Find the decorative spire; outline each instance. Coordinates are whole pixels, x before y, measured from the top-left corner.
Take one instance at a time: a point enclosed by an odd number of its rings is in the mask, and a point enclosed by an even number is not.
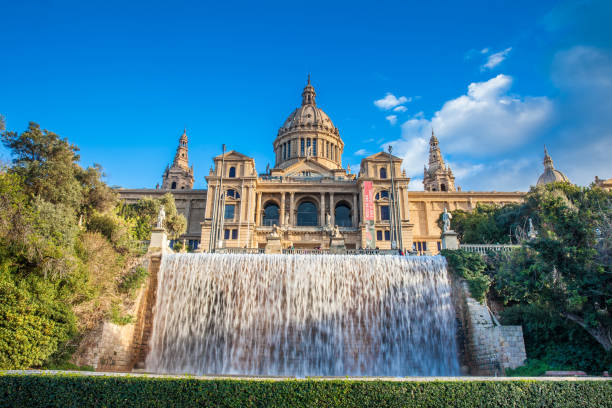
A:
[[[307,105],[315,105],[316,107],[316,103],[315,96],[316,98],[316,93],[313,86],[311,85],[310,78],[310,74],[308,74],[308,79],[307,84],[304,89],[302,95],[302,106]]]
[[[544,158],[543,163],[546,169],[547,168],[554,169],[554,166],[552,158],[549,155],[546,147],[544,144]]]
[[[438,144],[438,140],[435,135],[434,132],[433,127],[432,130],[430,141],[430,144]]]

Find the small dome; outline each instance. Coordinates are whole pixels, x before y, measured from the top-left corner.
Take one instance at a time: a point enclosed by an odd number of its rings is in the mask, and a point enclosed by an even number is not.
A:
[[[538,179],[537,185],[544,185],[549,183],[558,182],[569,182],[569,179],[560,171],[555,169],[553,163],[552,158],[549,156],[545,146],[544,165],[545,169]]]
[[[328,115],[319,108],[314,105],[303,105],[298,108],[290,115],[281,128],[281,132],[288,130],[293,127],[306,126],[312,126],[325,128],[332,131],[335,127]]]

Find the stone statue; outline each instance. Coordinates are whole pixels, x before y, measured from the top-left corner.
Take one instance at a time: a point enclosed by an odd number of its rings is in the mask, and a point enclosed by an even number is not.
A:
[[[163,229],[164,227],[164,223],[166,216],[165,210],[163,205],[161,205],[158,214],[157,222],[156,227],[160,229]]]
[[[442,215],[443,225],[443,233],[445,233],[451,231],[451,227],[450,224],[452,217],[451,213],[449,213],[445,207]]]
[[[341,238],[342,236],[337,225],[335,225],[332,231],[332,238]]]
[[[270,237],[275,238],[279,238],[280,236],[281,231],[279,227],[275,224],[273,224],[273,227],[272,232],[270,235]]]
[[[351,169],[350,165],[351,164],[347,165],[347,170],[348,174],[351,174]]]
[[[286,215],[285,213],[285,226],[289,226],[290,221],[288,212]]]
[[[326,227],[330,228],[331,226],[331,217],[329,213],[330,212],[326,213]]]
[[[529,227],[528,228],[528,238],[531,240],[535,239],[537,237],[537,233],[534,228],[531,217],[528,220]]]
[[[271,164],[267,163],[266,170],[266,174],[269,175],[270,175],[270,165]]]

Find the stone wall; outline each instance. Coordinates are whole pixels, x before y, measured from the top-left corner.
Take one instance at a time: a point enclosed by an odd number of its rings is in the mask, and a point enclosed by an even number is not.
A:
[[[492,315],[487,306],[482,304],[472,297],[465,281],[453,278],[454,303],[458,321],[459,332],[457,336],[461,363],[464,371],[468,371],[472,375],[503,375],[506,368],[515,368],[522,365],[526,357],[523,335],[521,326],[502,326]]]
[[[144,286],[138,290],[133,307],[128,312],[136,317],[134,324],[118,325],[108,321],[103,322],[99,327],[86,335],[81,342],[78,350],[72,358],[74,363],[81,366],[85,365],[91,366],[97,371],[129,372],[143,363],[146,356],[147,346],[152,324],[152,310],[154,305],[157,286],[157,276],[161,260],[161,254],[153,254],[145,261],[149,276]]]

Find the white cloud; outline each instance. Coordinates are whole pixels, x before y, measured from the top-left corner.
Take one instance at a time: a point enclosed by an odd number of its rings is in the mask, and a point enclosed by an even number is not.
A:
[[[476,156],[502,152],[517,146],[530,139],[536,137],[551,119],[553,112],[552,102],[547,97],[523,97],[507,94],[513,82],[511,77],[501,74],[487,81],[469,84],[467,94],[446,102],[430,121],[429,125],[435,129],[437,137],[444,142],[445,150],[452,153],[461,152]]]
[[[490,69],[491,69],[497,66],[503,62],[512,49],[512,47],[510,47],[499,52],[492,54],[487,58],[487,62],[481,67],[481,70]],[[488,53],[488,48],[487,51]]]
[[[398,112],[403,112],[407,111],[407,108],[404,106],[401,105],[396,107],[393,110],[393,111]]]
[[[411,98],[408,98],[404,96],[396,97],[392,93],[387,93],[385,97],[381,99],[374,101],[374,105],[383,110],[388,110],[397,106],[405,103],[410,102]]]
[[[391,125],[395,125],[397,122],[397,116],[395,115],[389,115],[384,118],[389,121]]]
[[[353,154],[356,156],[368,156],[370,153],[365,149],[359,149]]]
[[[489,52],[489,48],[485,47],[486,48],[481,49],[480,53],[483,54],[487,54]]]

